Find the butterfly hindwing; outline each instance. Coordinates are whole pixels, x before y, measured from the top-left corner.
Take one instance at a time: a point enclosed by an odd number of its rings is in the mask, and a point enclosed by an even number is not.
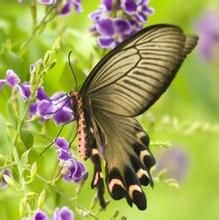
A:
[[[153,182],[150,173],[151,167],[155,164],[155,160],[150,151],[148,146],[149,144],[149,137],[134,118],[122,117],[108,112],[104,112],[100,110],[96,110],[93,114],[94,120],[101,122],[102,128],[106,136],[106,142],[103,146],[103,157],[106,162],[106,182],[110,195],[115,199],[120,199],[124,197],[126,198],[129,204],[135,203],[139,209],[146,209],[146,198],[141,186],[151,184],[153,187]]]

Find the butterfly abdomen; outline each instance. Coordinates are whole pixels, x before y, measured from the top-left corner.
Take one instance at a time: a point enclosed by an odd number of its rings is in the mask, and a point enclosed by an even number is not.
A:
[[[88,129],[84,111],[83,106],[82,98],[78,92],[72,92],[71,95],[73,99],[74,107],[74,114],[75,112],[77,119],[78,131],[78,149],[80,157],[84,160],[86,160],[89,156],[90,155],[88,143]]]

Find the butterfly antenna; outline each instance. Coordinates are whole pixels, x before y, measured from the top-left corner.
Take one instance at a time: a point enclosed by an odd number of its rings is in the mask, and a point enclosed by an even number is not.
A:
[[[72,51],[70,51],[68,55],[68,60],[71,71],[75,81],[75,89],[77,92],[78,89],[77,78],[71,63],[71,55]]]
[[[57,134],[55,139],[41,152],[40,155],[41,156],[55,143],[61,133],[63,129],[66,124],[62,125],[62,126]]]
[[[77,136],[77,132],[69,143],[69,147],[70,149],[74,141]]]

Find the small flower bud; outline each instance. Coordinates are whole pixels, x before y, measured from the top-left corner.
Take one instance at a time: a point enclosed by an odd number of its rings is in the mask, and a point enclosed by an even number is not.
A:
[[[10,176],[6,174],[3,174],[4,181],[10,186],[15,187],[17,184],[14,179]]]
[[[20,203],[19,206],[19,212],[21,217],[29,216],[28,215],[31,209],[29,204],[27,200],[25,199],[27,198],[23,198]]]
[[[44,189],[39,195],[39,197],[37,203],[37,208],[40,209],[43,205],[45,201],[46,197],[46,192]]]
[[[38,163],[34,162],[31,167],[30,174],[30,180],[32,181],[36,174],[37,170],[37,164]]]

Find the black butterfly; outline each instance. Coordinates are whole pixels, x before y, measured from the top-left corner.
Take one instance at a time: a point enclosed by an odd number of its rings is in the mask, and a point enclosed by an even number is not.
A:
[[[170,84],[188,53],[194,48],[198,40],[198,36],[188,36],[184,34],[181,28],[173,25],[160,24],[145,28],[132,36],[119,45],[109,53],[96,65],[87,78],[79,92],[71,92],[75,108],[74,110],[77,117],[79,141],[79,153],[83,159],[90,158],[94,164],[94,173],[92,183],[92,188],[96,187],[99,201],[102,207],[106,206],[104,198],[104,186],[103,175],[101,169],[101,157],[105,162],[105,172],[107,188],[112,198],[117,200],[125,197],[130,207],[134,202],[141,211],[147,207],[146,198],[141,186],[153,185],[150,169],[155,164],[155,160],[149,149],[149,137],[135,118],[147,110],[164,92]]]

